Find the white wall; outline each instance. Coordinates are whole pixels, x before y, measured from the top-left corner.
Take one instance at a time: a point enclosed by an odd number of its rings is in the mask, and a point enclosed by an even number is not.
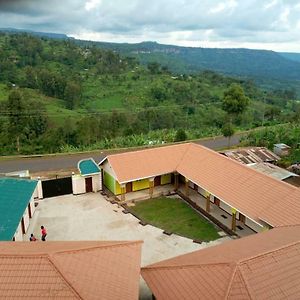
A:
[[[31,212],[32,216],[33,217],[35,210],[36,209],[34,203],[34,199],[32,196],[30,203]]]
[[[264,228],[263,226],[259,226],[258,224],[254,222],[250,219],[246,217],[245,222],[246,225],[252,229],[257,232],[261,232],[265,229]]]
[[[85,193],[86,192],[85,183],[85,178],[80,175],[73,175],[72,178],[72,185],[73,193],[74,195],[81,194]]]
[[[98,191],[102,190],[102,185],[101,174],[96,174],[98,175],[93,175],[92,178],[93,186],[93,190],[94,192],[98,192]]]
[[[107,159],[104,164],[101,165],[101,168],[105,171],[110,175],[114,177],[115,179],[116,177],[115,173],[111,166],[108,162]]]
[[[23,236],[22,231],[21,222],[20,222],[18,227],[15,233],[14,238],[15,236],[15,241],[23,241]]]
[[[86,177],[79,175],[73,175],[72,178],[72,183],[73,193],[74,195],[86,193],[85,178],[92,177],[93,191],[93,192],[97,192],[101,190],[102,189],[102,185],[101,174],[95,174],[97,175],[87,176]]]
[[[226,204],[222,201],[220,199],[220,208],[221,208],[227,212],[231,215],[232,213],[231,208],[232,210],[232,207]]]

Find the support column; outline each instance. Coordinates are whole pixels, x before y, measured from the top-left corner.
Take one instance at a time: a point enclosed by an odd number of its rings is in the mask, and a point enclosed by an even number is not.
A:
[[[189,181],[186,177],[185,179],[185,195],[188,196],[189,196]]]
[[[174,175],[174,187],[175,191],[177,191],[179,187],[179,175],[180,174],[176,173]]]
[[[231,227],[232,231],[236,231],[236,209],[232,208],[231,210],[232,214],[232,225]]]
[[[207,193],[206,198],[206,212],[208,212],[209,214],[210,210],[210,195],[211,194]]]
[[[120,185],[121,189],[121,200],[123,203],[126,199],[126,195],[125,197],[126,193],[126,185],[124,184],[122,184]]]
[[[149,193],[151,199],[153,197],[154,185],[154,178],[150,178],[149,181]]]

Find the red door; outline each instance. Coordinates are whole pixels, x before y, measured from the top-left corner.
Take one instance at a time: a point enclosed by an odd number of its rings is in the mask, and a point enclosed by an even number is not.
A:
[[[86,193],[93,192],[93,190],[92,177],[88,177],[90,178],[85,178]]]
[[[214,197],[214,204],[218,206],[219,208],[220,204],[220,200],[216,197]]]
[[[127,184],[126,182],[126,193],[132,192],[132,182],[128,182]]]
[[[22,216],[21,223],[22,233],[25,234],[25,224],[24,219]]]
[[[161,176],[156,176],[154,180],[154,186],[157,186],[161,185]]]

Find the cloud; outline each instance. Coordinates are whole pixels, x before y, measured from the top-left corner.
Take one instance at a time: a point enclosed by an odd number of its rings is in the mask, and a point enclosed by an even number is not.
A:
[[[284,47],[300,52],[300,41],[299,24],[300,0],[272,0],[266,1],[264,6],[260,0],[155,0],[150,1],[142,0],[63,0],[42,1],[32,0],[13,1],[0,1],[0,27],[15,27],[35,30],[61,32],[84,39],[89,39],[136,42],[146,40],[156,40],[160,42],[166,42],[194,46],[215,43],[234,45],[244,44],[263,47],[276,46],[278,43],[278,49]]]

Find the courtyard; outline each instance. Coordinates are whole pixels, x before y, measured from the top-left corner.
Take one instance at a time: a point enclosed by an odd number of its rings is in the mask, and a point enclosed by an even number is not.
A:
[[[132,215],[123,213],[123,208],[106,200],[106,198],[99,193],[91,193],[77,196],[69,195],[40,200],[25,238],[29,241],[29,234],[34,233],[40,240],[40,226],[44,225],[48,231],[47,240],[56,241],[97,240],[143,240],[141,265],[143,266],[186,253],[221,243],[231,238],[227,237],[223,237],[212,242],[199,244],[195,243],[190,239],[173,234],[169,236],[163,233],[163,230],[150,225],[143,226],[139,224],[139,220]],[[151,294],[143,281],[141,281],[140,292],[140,299],[151,299]]]

